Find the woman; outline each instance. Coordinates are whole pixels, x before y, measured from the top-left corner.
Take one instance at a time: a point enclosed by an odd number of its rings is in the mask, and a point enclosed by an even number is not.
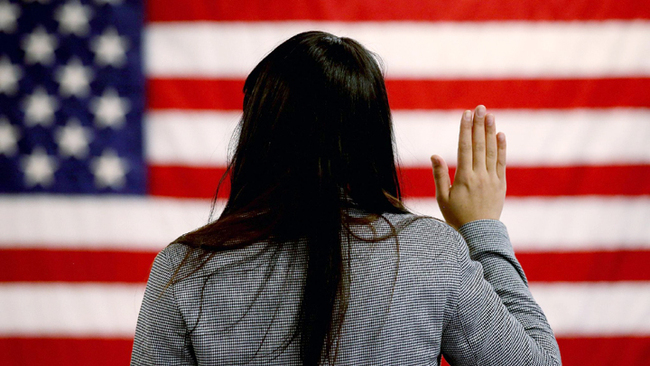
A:
[[[439,365],[441,353],[453,365],[560,365],[557,343],[542,311],[530,295],[524,274],[515,257],[504,226],[498,221],[505,198],[505,136],[496,133],[494,117],[481,106],[464,113],[461,122],[457,172],[452,186],[446,164],[439,156],[432,156],[438,203],[448,224],[431,218],[413,215],[402,205],[395,163],[390,112],[382,73],[374,57],[356,41],[321,32],[305,32],[286,41],[264,58],[249,75],[244,86],[244,107],[237,147],[229,165],[231,188],[229,200],[219,219],[179,238],[156,256],[138,321],[131,364],[190,365]]]

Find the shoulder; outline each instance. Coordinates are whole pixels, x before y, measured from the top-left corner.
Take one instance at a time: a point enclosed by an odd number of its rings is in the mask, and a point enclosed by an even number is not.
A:
[[[428,310],[430,314],[434,314],[435,320],[432,324],[430,318],[422,321],[434,329],[439,327],[440,331],[448,322],[452,315],[457,294],[462,281],[462,272],[459,265],[459,259],[467,249],[467,245],[460,234],[453,228],[444,222],[431,217],[410,215],[394,218],[400,223],[409,223],[399,232],[399,277],[402,288],[401,293],[409,307]]]
[[[422,216],[411,214],[391,214],[386,215],[387,219],[393,222],[399,233],[400,246],[414,255],[421,259],[435,259],[443,255],[447,258],[454,257],[449,255],[455,253],[465,245],[462,236],[453,228],[443,221],[427,216]]]
[[[169,279],[174,271],[182,261],[189,249],[187,246],[181,244],[173,243],[168,245],[157,254],[154,260],[151,271],[151,277],[164,277]]]
[[[237,272],[249,272],[260,267],[274,252],[268,242],[260,242],[243,247],[210,251],[205,249],[195,248],[182,243],[174,243],[170,244],[158,253],[152,269],[152,274],[157,269],[168,273],[168,278],[174,277],[175,282],[181,282],[185,284],[199,280],[200,284],[208,277],[213,277],[217,274],[221,276],[230,276]]]
[[[161,285],[165,288],[169,287],[176,288],[179,281],[185,281],[200,274],[194,270],[199,255],[198,251],[192,249],[186,245],[178,243],[171,243],[158,253],[155,258],[152,266],[149,278],[149,284],[153,283]]]
[[[166,266],[174,268],[180,264],[191,249],[188,246],[180,243],[172,243],[167,245],[164,249],[157,254],[154,264],[158,263],[162,266]]]
[[[161,289],[166,287],[170,280],[176,268],[181,261],[187,251],[187,247],[179,244],[171,244],[167,246],[156,255],[151,268],[148,281],[148,286],[153,288],[158,287]]]
[[[422,216],[411,214],[405,214],[401,215],[395,215],[397,220],[397,226],[403,228],[400,232],[407,236],[411,236],[418,237],[422,240],[429,241],[441,241],[458,240],[460,236],[456,230],[443,221],[437,219],[429,216]]]

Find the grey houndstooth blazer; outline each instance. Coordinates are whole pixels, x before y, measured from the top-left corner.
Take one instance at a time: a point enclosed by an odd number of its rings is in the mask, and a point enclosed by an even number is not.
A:
[[[444,223],[431,218],[418,218],[409,214],[385,214],[386,219],[401,230],[397,238],[374,243],[353,239],[343,252],[350,265],[350,299],[340,338],[336,363],[342,365],[439,365],[441,353],[451,365],[561,365],[559,350],[552,331],[541,309],[531,296],[524,273],[515,257],[504,225],[500,221],[484,220],[467,223],[458,232]],[[298,314],[306,260],[304,243],[293,243],[267,250],[269,246],[261,244],[215,256],[202,270],[164,290],[171,275],[187,250],[183,245],[170,245],[157,256],[151,271],[137,325],[131,365],[300,365],[298,340],[281,349]],[[374,225],[378,234],[389,233],[389,225],[379,219]],[[359,227],[354,233],[372,238],[371,229]],[[262,292],[258,291],[268,272],[270,276]],[[275,268],[269,266],[271,257],[278,258]]]

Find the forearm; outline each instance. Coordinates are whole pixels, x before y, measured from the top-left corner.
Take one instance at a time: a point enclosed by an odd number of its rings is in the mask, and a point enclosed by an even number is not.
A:
[[[492,220],[480,220],[463,225],[459,230],[468,245],[471,259],[481,263],[484,278],[493,288],[511,315],[522,325],[526,332],[543,350],[559,360],[560,359],[559,350],[551,328],[543,312],[530,293],[524,272],[516,258],[505,227],[500,221]]]

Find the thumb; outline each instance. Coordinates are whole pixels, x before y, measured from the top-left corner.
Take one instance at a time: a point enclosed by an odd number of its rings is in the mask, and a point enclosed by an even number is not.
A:
[[[448,167],[445,161],[438,155],[431,156],[431,160],[433,167],[433,172],[435,184],[436,192],[436,198],[440,203],[442,199],[445,203],[448,200],[451,182],[450,181],[449,172]]]

